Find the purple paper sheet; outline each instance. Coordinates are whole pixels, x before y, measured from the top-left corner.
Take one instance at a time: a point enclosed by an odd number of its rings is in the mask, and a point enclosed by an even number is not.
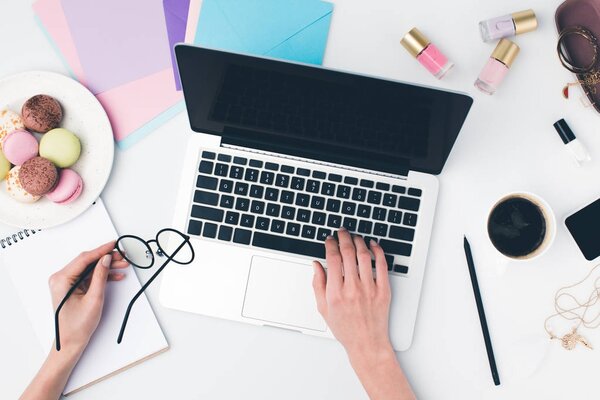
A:
[[[189,8],[190,0],[163,0],[163,5],[170,50],[172,64],[176,89],[181,91],[181,84],[175,57],[174,46],[177,43],[184,42]]]
[[[62,0],[64,13],[74,40],[88,87],[95,95],[121,85],[161,71],[171,66],[171,61],[165,19],[161,0]]]

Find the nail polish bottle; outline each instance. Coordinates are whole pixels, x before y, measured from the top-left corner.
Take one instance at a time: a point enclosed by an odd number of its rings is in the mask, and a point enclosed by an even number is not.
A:
[[[518,54],[520,49],[516,44],[506,39],[502,39],[492,53],[491,56],[481,72],[475,83],[476,87],[483,92],[490,95],[494,94],[496,90],[505,77],[514,60]]]
[[[577,138],[564,119],[561,119],[553,124],[555,128],[566,147],[573,157],[578,166],[580,166],[585,163],[591,161],[591,157],[587,150],[583,145]]]
[[[401,43],[411,55],[413,55],[426,69],[438,79],[442,79],[447,72],[452,68],[454,64],[448,60],[446,56],[440,52],[438,48],[427,39],[417,28],[413,28],[401,39]]]
[[[483,41],[488,42],[511,36],[517,35],[535,30],[537,27],[537,21],[536,16],[533,10],[529,9],[498,17],[479,22],[480,31]]]

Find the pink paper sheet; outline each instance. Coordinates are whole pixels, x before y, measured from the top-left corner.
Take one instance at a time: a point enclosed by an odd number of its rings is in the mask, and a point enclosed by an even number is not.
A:
[[[111,121],[116,142],[122,140],[166,110],[172,107],[183,99],[183,95],[174,88],[173,81],[172,68],[164,70],[99,94],[97,97],[105,109]],[[67,62],[78,80],[85,85],[85,80],[73,40],[66,19],[63,14],[60,0],[38,0],[33,6],[35,12]]]
[[[197,29],[197,26],[201,10],[202,0],[190,0],[190,3],[187,22],[185,38],[185,43],[190,43],[191,45],[194,41]]]

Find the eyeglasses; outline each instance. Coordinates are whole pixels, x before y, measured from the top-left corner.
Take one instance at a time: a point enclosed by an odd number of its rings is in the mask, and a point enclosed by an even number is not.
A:
[[[133,297],[126,310],[116,343],[121,343],[132,308],[136,301],[171,261],[180,265],[190,264],[195,259],[195,253],[190,241],[190,237],[174,229],[167,228],[159,231],[154,239],[146,241],[136,236],[130,235],[120,236],[115,245],[115,249],[134,267],[142,269],[149,269],[153,267],[156,259],[151,244],[156,246],[156,255],[166,260]],[[73,284],[59,304],[55,313],[55,328],[56,350],[60,351],[61,347],[60,342],[59,314],[63,306],[73,293],[90,275],[98,263],[94,262],[86,267],[83,272]],[[175,250],[170,251],[171,247]]]

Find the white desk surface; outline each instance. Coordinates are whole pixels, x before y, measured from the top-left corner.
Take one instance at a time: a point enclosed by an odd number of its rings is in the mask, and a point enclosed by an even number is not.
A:
[[[580,278],[590,269],[561,222],[566,214],[600,196],[600,118],[595,112],[561,98],[561,87],[573,77],[560,66],[555,53],[556,35],[553,19],[558,0],[484,2],[472,0],[406,2],[394,0],[336,0],[324,65],[332,67],[467,92],[475,98],[473,109],[440,178],[441,191],[413,347],[397,356],[420,399],[598,399],[597,374],[600,350],[578,349],[570,353],[544,338],[543,319],[552,312],[554,290]],[[365,393],[351,369],[341,346],[333,341],[162,309],[157,299],[158,283],[149,289],[149,296],[172,348],[168,352],[75,395],[73,399],[322,399],[366,399]],[[119,231],[148,237],[171,222],[183,150],[190,134],[186,114],[182,113],[128,151],[117,151],[113,173],[103,197]],[[522,264],[503,263],[487,243],[484,226],[489,206],[504,193],[518,190],[536,192],[551,204],[560,222],[555,243],[543,258]],[[16,398],[37,370],[42,356],[26,317],[21,313],[15,292],[2,272],[0,276],[0,344],[0,399]],[[19,0],[2,0],[0,77],[34,68],[66,73],[65,68],[34,22],[30,2]],[[522,50],[502,87],[492,98],[479,93],[472,84],[495,45],[481,42],[477,21],[530,7],[539,15],[540,29],[515,38]],[[457,64],[444,81],[438,82],[398,44],[402,35],[416,25]],[[465,232],[471,241],[503,385],[497,388],[492,383],[462,246]],[[592,164],[580,169],[574,166],[551,124],[564,116],[595,158]],[[529,363],[539,368],[510,381],[518,368]],[[600,348],[600,331],[585,332],[591,343]]]

